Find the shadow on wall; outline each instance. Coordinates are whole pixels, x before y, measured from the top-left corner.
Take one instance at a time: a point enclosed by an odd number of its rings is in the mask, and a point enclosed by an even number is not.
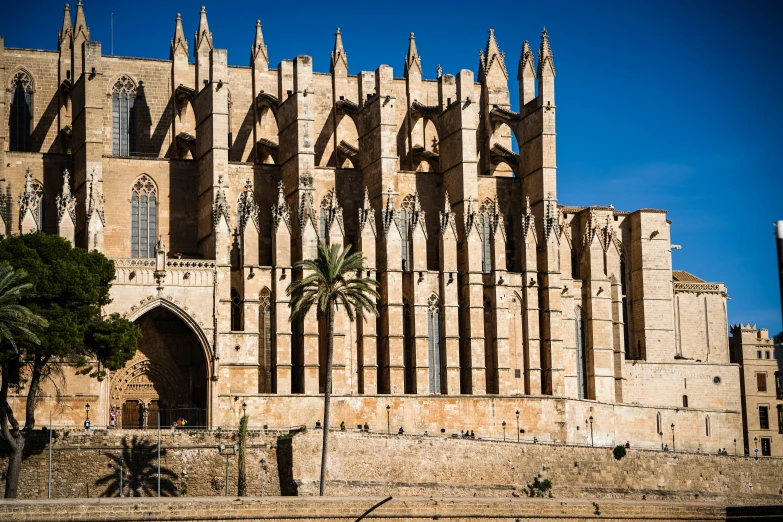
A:
[[[110,472],[96,481],[96,485],[105,485],[106,489],[101,496],[108,497],[120,496],[120,467],[122,467],[123,479],[122,485],[123,495],[131,497],[152,496],[157,496],[157,445],[150,441],[145,441],[133,436],[129,444],[127,436],[122,438],[123,450],[121,455],[106,454],[113,462],[109,465]],[[176,473],[165,467],[160,467],[160,474],[161,496],[178,496],[178,489],[174,482],[179,478]],[[167,450],[161,448],[161,458],[166,456]]]
[[[293,434],[289,434],[278,439],[276,452],[277,456],[279,482],[280,486],[281,496],[298,496],[298,486],[294,479],[293,472],[293,461],[292,446]]]

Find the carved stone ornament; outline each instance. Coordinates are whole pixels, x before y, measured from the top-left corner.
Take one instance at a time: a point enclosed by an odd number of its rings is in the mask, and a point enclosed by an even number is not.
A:
[[[278,196],[277,203],[271,207],[272,213],[273,227],[276,233],[282,220],[290,231],[290,209],[285,200],[284,185],[281,180],[278,184]]]
[[[259,220],[258,216],[259,212],[259,208],[255,201],[252,183],[247,179],[243,192],[241,193],[237,203],[237,212],[240,226],[240,230],[244,230],[247,224],[252,220],[258,230],[259,227]]]
[[[63,172],[63,185],[62,194],[56,197],[56,204],[58,212],[58,221],[61,222],[66,212],[67,212],[73,222],[76,223],[76,199],[72,194],[70,188],[70,176],[69,172],[66,168]]]

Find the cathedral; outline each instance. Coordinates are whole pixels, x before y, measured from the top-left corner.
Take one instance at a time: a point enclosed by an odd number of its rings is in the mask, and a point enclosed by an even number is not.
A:
[[[39,420],[52,413],[56,424],[81,425],[87,414],[94,426],[141,427],[187,421],[190,427],[235,427],[245,412],[257,427],[313,426],[322,414],[327,324],[313,310],[303,321],[291,323],[287,286],[302,275],[295,262],[316,256],[318,243],[349,245],[365,255],[365,275],[380,281],[379,316],[350,321],[343,311],[335,319],[333,419],[352,428],[367,422],[371,429],[449,435],[467,428],[482,436],[599,445],[631,442],[635,447],[728,448],[743,433],[739,366],[730,362],[725,287],[672,268],[670,225],[665,209],[622,211],[611,206],[573,206],[560,201],[557,194],[555,60],[546,29],[536,51],[524,40],[516,69],[511,71],[491,29],[477,67],[425,78],[413,33],[400,69],[386,65],[348,75],[349,39],[337,31],[326,71],[315,72],[312,57],[303,55],[271,65],[260,22],[248,24],[249,66],[230,66],[210,31],[205,7],[189,20],[196,30],[192,40],[186,37],[184,18],[175,15],[169,60],[107,56],[91,37],[84,6],[78,1],[74,17],[66,4],[56,51],[8,48],[0,37],[0,165],[0,228],[5,235],[39,231],[62,236],[81,248],[100,250],[117,265],[111,304],[104,309],[139,323],[144,337],[133,360],[101,381],[64,369],[63,376],[45,384],[37,404]],[[508,79],[517,72],[520,106],[511,107]],[[26,391],[22,382],[13,400],[21,409]]]

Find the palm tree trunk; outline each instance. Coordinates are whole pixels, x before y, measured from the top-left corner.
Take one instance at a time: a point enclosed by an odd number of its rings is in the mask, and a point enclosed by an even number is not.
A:
[[[324,496],[325,490],[326,472],[328,436],[330,424],[330,399],[332,388],[333,339],[334,329],[334,319],[333,302],[329,300],[326,313],[327,313],[328,329],[326,363],[326,375],[324,391],[324,414],[323,437],[320,480],[320,496]]]

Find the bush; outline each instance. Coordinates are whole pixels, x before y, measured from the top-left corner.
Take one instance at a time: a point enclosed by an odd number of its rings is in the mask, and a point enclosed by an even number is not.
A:
[[[620,460],[626,456],[626,450],[625,446],[621,445],[617,445],[613,450],[613,455],[616,460]]]
[[[548,479],[544,479],[543,481],[539,481],[540,475],[539,475],[534,478],[533,484],[527,484],[528,492],[529,497],[544,497],[548,491],[552,489],[552,482]]]

